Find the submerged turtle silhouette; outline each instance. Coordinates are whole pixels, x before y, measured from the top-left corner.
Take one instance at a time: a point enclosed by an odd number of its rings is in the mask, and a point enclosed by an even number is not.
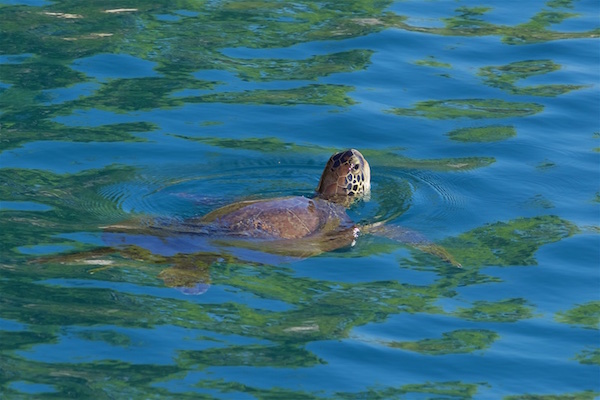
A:
[[[296,258],[303,258],[353,245],[360,232],[388,237],[434,255],[451,264],[460,267],[459,263],[443,248],[433,243],[417,232],[396,226],[389,226],[381,222],[364,225],[356,225],[347,213],[347,208],[355,201],[370,195],[370,165],[358,150],[350,149],[332,155],[324,169],[314,197],[293,196],[262,200],[240,201],[217,209],[203,216],[178,221],[153,219],[142,222],[138,221],[104,227],[107,232],[136,233],[164,238],[185,237],[188,244],[199,241],[201,237],[210,242],[211,248],[204,246],[203,251],[227,248],[238,249],[235,257],[248,259],[249,253],[240,253],[239,249],[259,251],[258,261],[254,251],[254,261],[265,262],[265,254]],[[126,244],[138,244],[130,241]]]

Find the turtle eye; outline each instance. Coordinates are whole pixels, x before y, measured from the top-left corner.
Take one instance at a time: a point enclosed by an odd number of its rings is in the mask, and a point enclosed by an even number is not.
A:
[[[359,164],[355,164],[353,167],[354,170],[358,170],[360,168]]]

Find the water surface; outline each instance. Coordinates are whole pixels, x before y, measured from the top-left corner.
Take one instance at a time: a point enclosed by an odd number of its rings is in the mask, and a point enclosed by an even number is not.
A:
[[[215,1],[94,2],[1,0],[0,61],[0,398],[397,399],[401,398],[590,399],[600,396],[600,209],[599,4],[586,0],[484,2],[480,1],[277,2]],[[372,165],[372,198],[350,208],[349,213],[359,224],[388,219],[388,225],[413,229],[444,247],[464,266],[460,270],[429,254],[386,238],[363,234],[352,246],[301,260],[270,256],[256,249],[237,252],[205,247],[193,237],[160,237],[106,234],[101,227],[137,218],[180,219],[201,215],[233,201],[293,195],[311,196],[330,154],[349,147],[360,149]]]

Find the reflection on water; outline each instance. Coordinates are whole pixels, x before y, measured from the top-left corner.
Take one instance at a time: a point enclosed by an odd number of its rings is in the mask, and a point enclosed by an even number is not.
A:
[[[0,47],[0,397],[123,398],[161,397],[361,399],[366,398],[595,398],[598,394],[600,304],[597,300],[597,183],[597,59],[597,4],[571,0],[520,3],[517,16],[513,4],[393,1],[297,2],[244,1],[89,3],[66,1],[0,1],[3,38]],[[361,235],[356,245],[299,260],[268,258],[260,248],[237,253],[201,244],[196,237],[105,232],[102,227],[150,217],[175,221],[204,214],[230,202],[290,195],[311,196],[328,155],[344,147],[359,147],[373,168],[373,197],[348,211],[359,225],[386,221],[386,226],[414,228],[446,249],[464,265],[458,270],[429,252],[374,235]]]
[[[552,97],[564,94],[570,91],[583,88],[583,85],[566,85],[554,84],[546,85],[526,86],[526,87],[515,85],[518,80],[525,79],[533,76],[545,74],[558,70],[561,66],[550,60],[526,60],[512,63],[504,66],[490,66],[482,68],[479,74],[484,77],[484,82],[489,85],[507,91],[512,94],[519,95],[528,95]]]
[[[415,342],[393,342],[388,345],[394,347],[431,355],[440,355],[458,353],[467,353],[488,348],[498,337],[498,334],[492,331],[484,330],[457,330],[455,331],[443,333],[441,339],[425,339]]]
[[[389,111],[402,116],[419,116],[432,119],[442,119],[465,118],[479,119],[498,118],[521,117],[532,115],[540,112],[544,109],[540,104],[532,103],[508,102],[503,100],[493,99],[451,99],[439,101],[429,101],[419,102],[414,109],[392,109]]]

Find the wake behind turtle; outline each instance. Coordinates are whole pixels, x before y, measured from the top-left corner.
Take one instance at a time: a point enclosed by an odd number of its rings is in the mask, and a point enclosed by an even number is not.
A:
[[[429,241],[417,232],[396,226],[386,225],[382,222],[363,225],[354,224],[346,209],[357,200],[368,198],[370,193],[370,165],[358,150],[350,149],[332,155],[326,164],[313,198],[295,196],[261,200],[240,201],[217,209],[203,216],[179,221],[149,220],[142,224],[136,222],[105,227],[107,231],[149,234],[156,236],[167,236],[182,235],[189,238],[188,242],[198,240],[210,241],[211,249],[242,249],[253,250],[263,254],[272,254],[296,258],[303,258],[353,245],[360,233],[365,233],[384,236],[409,245],[436,256],[453,265],[461,267],[445,249]]]

